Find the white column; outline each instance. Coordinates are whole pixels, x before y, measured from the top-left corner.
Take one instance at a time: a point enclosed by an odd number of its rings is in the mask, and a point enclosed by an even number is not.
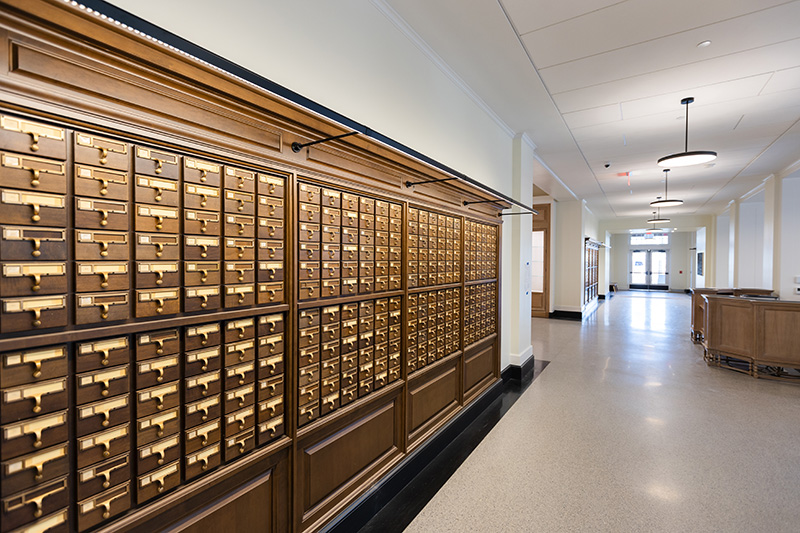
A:
[[[503,246],[511,246],[511,254],[503,254],[510,259],[510,264],[503,267],[502,293],[504,313],[501,344],[502,350],[501,369],[510,364],[521,366],[533,356],[531,340],[531,299],[532,215],[517,215],[506,217],[503,226]],[[521,201],[527,205],[531,205],[533,198],[533,166],[535,145],[524,134],[516,136],[513,142],[512,157],[512,197]]]

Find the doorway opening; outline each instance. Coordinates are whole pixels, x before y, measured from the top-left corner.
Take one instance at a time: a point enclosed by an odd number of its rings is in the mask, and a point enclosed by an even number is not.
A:
[[[631,264],[629,286],[631,289],[650,290],[669,290],[669,275],[667,267],[668,263],[668,250],[632,250],[630,253],[630,266]]]

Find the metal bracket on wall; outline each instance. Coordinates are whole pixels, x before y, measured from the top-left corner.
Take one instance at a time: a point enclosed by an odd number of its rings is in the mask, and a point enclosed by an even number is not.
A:
[[[314,145],[354,135],[362,133],[358,131],[353,131],[351,132],[318,140],[302,144],[297,142],[293,142],[291,146],[293,152],[298,153],[303,148]]]

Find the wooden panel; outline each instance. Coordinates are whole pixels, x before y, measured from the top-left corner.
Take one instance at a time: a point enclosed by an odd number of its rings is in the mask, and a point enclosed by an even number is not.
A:
[[[709,350],[723,352],[728,354],[752,358],[755,354],[755,310],[750,302],[731,299],[708,297],[709,306],[706,312],[709,329],[705,331]]]
[[[800,337],[798,333],[800,329],[800,303],[774,305],[764,304],[759,305],[758,314],[758,326],[757,333],[759,337],[759,358],[772,363],[780,363],[793,368],[800,368]]]
[[[243,486],[232,494],[213,505],[196,520],[173,529],[170,531],[185,533],[205,533],[219,531],[235,531],[262,532],[267,533],[275,531],[274,524],[276,512],[274,508],[275,502],[274,492],[276,488],[271,470]]]
[[[423,434],[435,427],[453,413],[458,406],[459,392],[458,358],[454,357],[415,376],[408,386],[407,417],[409,444],[420,439]]]
[[[465,403],[467,403],[467,398],[471,398],[493,379],[496,365],[496,343],[492,343],[470,355],[464,357],[464,389]]]

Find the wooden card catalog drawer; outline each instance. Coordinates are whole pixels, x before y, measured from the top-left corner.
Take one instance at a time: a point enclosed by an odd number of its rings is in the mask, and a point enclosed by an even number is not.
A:
[[[100,493],[112,486],[116,486],[128,481],[130,477],[130,461],[127,453],[77,471],[77,491],[78,499],[84,499]]]
[[[45,483],[17,494],[4,498],[2,502],[2,522],[4,531],[9,531],[13,529],[35,521],[42,516],[46,516],[68,506],[69,502],[68,478],[65,476],[54,481]]]
[[[174,234],[179,232],[179,210],[174,207],[164,207],[152,205],[145,205],[137,204],[135,212],[135,227],[136,231],[147,232],[169,233]]]
[[[235,389],[226,391],[224,395],[224,411],[227,413],[231,413],[239,409],[254,405],[256,392],[256,383],[250,383]],[[235,429],[234,432],[240,431],[240,429]]]
[[[299,387],[298,392],[298,403],[302,406],[308,405],[309,403],[313,402],[316,404],[319,397],[320,387],[318,381],[310,384]]]
[[[137,288],[175,287],[180,285],[180,271],[179,262],[175,261],[171,262],[166,262],[162,261],[152,262],[143,261],[136,264],[137,273],[136,276],[136,284]]]
[[[257,387],[257,400],[262,401],[282,396],[284,391],[284,385],[283,376],[278,376],[274,377],[259,380]]]
[[[178,235],[165,235],[136,233],[136,260],[178,260],[180,256],[179,239]]]
[[[219,285],[221,281],[220,262],[192,261],[185,261],[185,285],[200,285],[204,286],[213,285]]]
[[[347,244],[356,244],[359,242],[358,229],[354,228],[343,227],[341,230],[341,239],[342,243]],[[354,259],[349,257],[345,256],[345,259]]]
[[[341,203],[341,192],[335,190],[322,188],[322,196],[321,205],[326,206],[330,208],[340,208],[342,204]]]
[[[190,209],[197,209],[209,211],[219,211],[221,206],[221,196],[220,189],[216,187],[191,183],[185,183],[184,188],[184,207]]]
[[[210,368],[208,372],[191,377],[185,378],[185,401],[190,402],[199,400],[203,398],[210,397],[219,393],[221,389],[221,382],[220,371],[212,371]]]
[[[350,403],[355,400],[358,396],[358,383],[353,385],[342,389],[340,396],[340,406],[344,406]]]
[[[236,342],[245,339],[252,339],[255,337],[256,325],[256,318],[245,318],[243,319],[233,320],[226,322],[224,328],[225,330],[224,339],[226,343]]]
[[[137,363],[137,369],[136,386],[139,388],[155,386],[161,383],[175,380],[179,378],[179,357],[177,354],[158,358],[144,360]]]
[[[320,378],[320,370],[319,365],[315,364],[307,367],[301,368],[299,369],[298,382],[300,386],[304,386],[319,382]]]
[[[172,314],[180,312],[180,288],[172,289],[146,290],[136,290],[136,317],[158,316]]]
[[[277,397],[272,399],[266,400],[258,403],[256,408],[257,412],[257,423],[261,423],[271,419],[284,413],[284,402],[282,397]]]
[[[116,337],[118,338],[104,339],[95,341],[79,343],[76,346],[76,371],[83,372],[90,370],[96,370],[105,367],[128,363],[130,357],[128,337]]]
[[[125,170],[128,166],[129,158],[129,145],[124,142],[102,137],[90,133],[75,132],[74,154],[74,158],[77,163],[84,163],[90,165],[100,166],[104,168]]]
[[[77,507],[78,521],[78,527],[80,531],[84,531],[112,517],[120,514],[131,508],[131,497],[130,486],[128,482],[85,500],[79,502]]]
[[[102,199],[84,198],[75,198],[75,226],[79,228],[113,230],[125,230],[129,227],[128,218],[128,203]]]
[[[342,339],[341,348],[341,353],[346,354],[358,350],[358,339],[357,335],[352,335]]]
[[[211,422],[194,427],[185,431],[185,443],[186,453],[189,454],[209,445],[215,443],[219,443],[222,433],[222,429],[220,419],[216,419]]]
[[[65,129],[23,118],[5,115],[0,115],[0,147],[13,151],[24,153],[35,153],[42,156],[62,159],[66,159],[66,134]]]
[[[298,357],[298,366],[307,366],[313,364],[318,363],[320,359],[320,349],[319,345],[316,345],[300,349]]]
[[[333,358],[337,358],[341,355],[340,347],[338,339],[330,342],[324,342],[321,346],[321,359],[325,360]]]
[[[258,260],[282,260],[284,257],[284,246],[282,241],[274,241],[258,240]],[[317,248],[317,254],[319,254],[319,250]]]
[[[224,302],[226,308],[255,305],[256,297],[256,289],[254,284],[244,284],[240,285],[225,285]]]
[[[246,215],[255,215],[255,199],[253,193],[244,192],[226,189],[224,192],[224,211],[227,213],[234,213]]]
[[[263,304],[282,303],[284,300],[284,288],[283,283],[280,282],[276,283],[258,283],[258,304]]]
[[[114,321],[127,319],[130,313],[128,292],[118,292],[116,293],[85,293],[76,295],[76,303],[75,320],[76,324],[83,324]]]
[[[228,166],[225,167],[224,186],[226,189],[230,189],[255,193],[255,172],[244,169]]]
[[[220,214],[218,212],[204,211],[186,209],[184,212],[184,231],[186,234],[205,235],[215,235],[219,236],[221,232]]]
[[[220,369],[221,351],[220,346],[210,346],[185,353],[185,370],[187,376],[194,376],[206,372]]]
[[[0,260],[20,260],[25,261],[35,259],[44,261],[59,260],[65,260],[67,251],[66,242],[66,230],[55,228],[41,228],[4,226],[0,228]]]
[[[187,454],[186,458],[185,475],[187,480],[192,479],[219,466],[221,462],[221,447],[219,442],[193,453]]]
[[[0,384],[3,388],[42,381],[67,376],[67,350],[65,346],[53,346],[44,348],[35,348],[27,350],[7,353],[2,354],[2,373],[0,373]]]
[[[175,381],[173,382],[143,390],[137,391],[136,396],[136,402],[137,416],[146,416],[150,415],[173,408],[179,405],[179,383]]]
[[[160,331],[141,334],[137,335],[136,346],[137,346],[136,359],[141,360],[157,356],[171,354],[180,352],[180,345],[178,329],[169,329]]]
[[[164,467],[141,476],[137,478],[138,487],[137,494],[137,502],[140,504],[170,490],[176,487],[180,484],[180,462],[177,461]]]
[[[249,339],[233,343],[227,343],[225,346],[225,354],[224,365],[227,366],[235,365],[247,361],[251,361],[255,359],[255,339]]]
[[[224,284],[249,283],[253,283],[255,280],[255,265],[251,262],[226,262],[225,267]],[[277,264],[282,267],[282,263]]]
[[[375,214],[375,200],[370,198],[360,197],[359,206],[359,211],[362,213],[367,213],[373,215]]]
[[[214,260],[219,260],[221,255],[220,248],[220,238],[213,236],[192,236],[190,235],[185,237],[184,256],[187,261]]]
[[[187,403],[185,408],[186,416],[186,428],[194,427],[207,421],[215,419],[219,417],[221,413],[221,402],[220,395],[219,394],[191,403]]]
[[[189,312],[218,309],[222,306],[221,293],[219,286],[204,287],[189,287],[185,288],[184,311]]]
[[[34,192],[30,192],[7,189],[0,189],[0,222],[14,224],[20,224],[63,227],[66,225],[66,200],[64,196]]]
[[[284,239],[284,225],[282,220],[266,218],[259,218],[258,223],[258,237],[261,239]]]
[[[258,359],[258,375],[259,379],[275,376],[283,373],[284,369],[284,359],[282,354],[267,358]]]
[[[184,179],[188,182],[217,187],[221,184],[221,165],[211,162],[200,160],[190,157],[184,157]]]
[[[179,409],[175,408],[153,415],[137,419],[137,441],[140,446],[160,439],[167,435],[178,433],[180,429],[180,420]]]
[[[255,448],[256,441],[255,434],[255,428],[251,428],[228,438],[224,439],[224,453],[225,461],[229,462],[238,458],[247,453]]]
[[[77,403],[81,404],[90,403],[129,392],[129,387],[128,378],[129,374],[127,365],[120,366],[77,375],[76,383]]]
[[[283,263],[279,262],[259,261],[258,266],[258,280],[265,282],[283,281],[284,275]]]
[[[193,350],[209,346],[214,346],[219,344],[221,340],[221,329],[219,323],[211,323],[195,326],[190,326],[185,329],[184,339],[185,343],[185,350]]]
[[[101,431],[107,428],[116,426],[130,421],[131,415],[128,394],[118,396],[90,404],[82,405],[77,408],[77,432],[78,436],[82,436]]]
[[[224,257],[225,261],[234,261],[238,260],[251,261],[255,259],[255,239],[237,238],[224,238],[224,245],[225,246]]]
[[[41,450],[3,462],[2,467],[3,480],[2,491],[3,498],[32,487],[37,487],[47,481],[66,475],[69,467],[68,452],[68,445],[64,444]]]
[[[300,183],[298,186],[298,191],[299,201],[319,205],[321,201],[321,188],[310,184]]]
[[[226,390],[242,386],[248,383],[253,383],[255,380],[255,365],[253,361],[226,368],[224,372],[225,386]]]
[[[128,290],[130,287],[127,262],[79,262],[76,266],[76,292],[90,292],[113,291]]]
[[[27,331],[34,328],[42,329],[66,326],[67,322],[66,296],[53,295],[49,296],[0,299],[0,332],[5,333],[19,331]]]
[[[315,402],[304,406],[299,408],[298,417],[298,425],[302,426],[316,419],[319,415],[319,403]]]
[[[258,212],[258,216],[261,217],[280,219],[284,219],[284,200],[282,199],[259,195],[258,198],[259,207]]]
[[[340,226],[341,222],[341,210],[336,208],[328,207],[322,207],[322,211],[321,222],[324,225],[336,226]]]
[[[321,286],[319,280],[315,280],[311,281],[301,281],[299,285],[299,300],[308,300],[320,298],[321,294],[320,290]]]
[[[260,336],[283,332],[284,330],[284,320],[282,314],[273,314],[271,315],[265,315],[258,318],[258,333]]]
[[[321,265],[319,261],[311,261],[307,262],[300,262],[299,265],[298,276],[301,281],[310,280],[316,280],[320,279]]]
[[[137,146],[134,152],[134,168],[137,173],[174,179],[178,178],[179,164],[179,157],[175,154],[170,153],[155,149],[146,148]]]
[[[257,428],[258,434],[258,444],[259,446],[269,442],[284,434],[284,427],[283,416],[279,416],[275,418],[259,424]]]
[[[224,235],[231,236],[249,238],[255,237],[255,216],[243,215],[226,214],[225,217]],[[281,237],[274,237],[277,238],[282,238],[282,234]]]
[[[240,410],[231,412],[224,417],[224,434],[226,438],[237,434],[241,432],[254,427],[256,418],[255,407],[252,403],[252,395],[250,398],[251,405]],[[237,404],[241,404],[238,397],[232,403]],[[250,388],[252,389],[252,384]]]
[[[275,334],[277,335],[263,336],[258,339],[259,348],[258,349],[258,356],[261,358],[283,353],[284,349],[284,343],[283,334]]]
[[[355,211],[344,209],[343,208],[341,218],[341,224],[342,228],[350,228],[357,229],[359,225],[359,214],[356,209]]]
[[[0,186],[27,190],[66,194],[66,165],[61,161],[26,155],[21,155],[5,152],[0,152]]]
[[[100,260],[108,260],[127,261],[129,258],[129,245],[128,234],[123,232],[75,230],[76,239],[75,254],[76,259],[81,260],[95,261]]]
[[[127,172],[102,168],[97,168],[84,165],[76,164],[74,180],[75,186],[75,194],[83,196],[89,196],[99,198],[104,198],[127,201],[129,196],[128,189],[128,176]]]
[[[284,198],[285,182],[285,178],[273,175],[258,173],[258,193],[279,198]]]
[[[180,435],[173,435],[154,443],[138,447],[138,451],[137,472],[142,473],[147,472],[157,468],[167,463],[178,460],[181,456],[180,443],[181,440]]]
[[[39,449],[57,445],[68,440],[68,416],[67,411],[60,411],[34,418],[8,424],[2,427],[2,461]]]
[[[126,423],[122,425],[77,439],[77,460],[78,468],[82,468],[128,451],[131,437],[130,432],[130,425]]]
[[[320,414],[324,415],[333,411],[334,410],[339,408],[340,404],[339,393],[337,392],[326,396],[321,399],[320,406]]]
[[[318,225],[321,220],[321,209],[319,205],[310,204],[301,202],[299,205],[299,210],[298,219],[301,224],[307,224]],[[308,238],[305,240],[313,240],[315,239]]]

